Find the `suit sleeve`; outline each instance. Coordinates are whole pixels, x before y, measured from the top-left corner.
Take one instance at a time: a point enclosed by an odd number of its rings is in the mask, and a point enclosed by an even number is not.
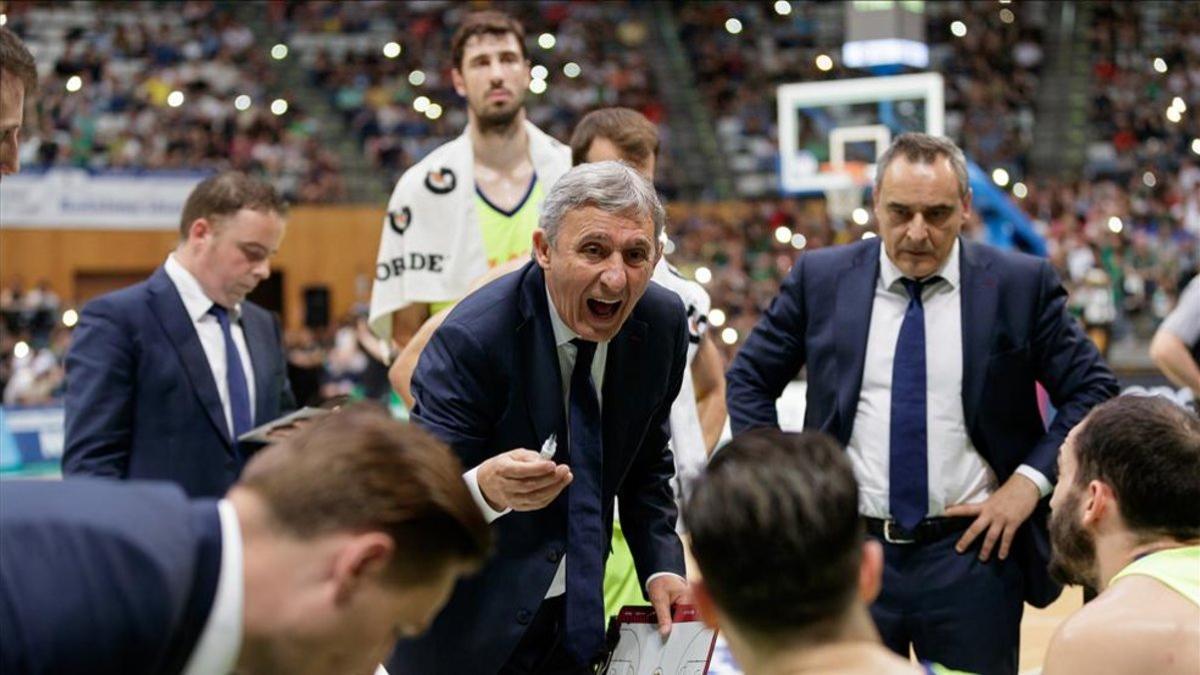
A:
[[[678,395],[685,370],[688,342],[687,318],[680,312],[675,338],[667,391],[664,399],[655,410],[648,429],[618,494],[621,524],[633,556],[641,587],[645,589],[650,575],[662,572],[670,572],[682,576],[686,575],[682,546],[676,531],[677,509],[671,484],[675,469],[673,456],[669,447],[669,415],[672,403]]]
[[[1067,294],[1049,263],[1042,261],[1039,278],[1040,289],[1036,321],[1032,345],[1038,380],[1046,390],[1057,412],[1047,432],[1024,459],[1024,463],[1036,469],[1053,482],[1057,477],[1057,458],[1058,450],[1070,429],[1083,419],[1092,408],[1120,393],[1118,382],[1093,343],[1084,333],[1078,323],[1066,310]]]
[[[297,408],[295,397],[288,375],[288,366],[281,325],[278,317],[272,312],[271,319],[275,337],[275,343],[278,353],[277,364],[278,370],[281,374],[279,385],[279,396],[280,416],[286,415]]]
[[[727,405],[733,434],[761,427],[778,428],[777,400],[787,385],[806,362],[805,333],[807,314],[804,298],[804,267],[805,255],[801,255],[796,261],[792,271],[768,309],[738,352],[726,376],[727,386]]]
[[[65,439],[62,467],[65,476],[84,475],[118,478],[127,477],[131,442],[137,358],[130,331],[120,316],[120,309],[109,302],[101,300],[89,304],[83,309],[66,356]]]
[[[467,469],[471,469],[491,454],[487,445],[492,433],[494,413],[489,407],[493,402],[502,400],[503,396],[497,396],[484,376],[495,369],[488,369],[488,358],[483,348],[470,333],[458,324],[444,323],[434,334],[420,356],[412,381],[412,390],[415,401],[412,417],[415,422],[454,449]]]

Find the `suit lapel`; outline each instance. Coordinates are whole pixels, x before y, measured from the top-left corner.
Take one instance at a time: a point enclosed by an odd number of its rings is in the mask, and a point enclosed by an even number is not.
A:
[[[646,355],[648,351],[643,348],[648,326],[642,321],[631,316],[608,346],[603,389],[602,407],[603,441],[605,450],[604,467],[605,487],[609,488],[617,484],[626,461],[622,454],[616,452],[626,449],[631,422],[644,414],[644,395],[650,391],[646,383],[629,386],[629,375],[647,373]]]
[[[837,405],[838,419],[837,437],[844,444],[849,442],[862,383],[875,286],[878,278],[879,254],[879,244],[876,238],[874,245],[864,246],[840,275],[834,312],[835,318],[836,357],[838,377]]]
[[[272,333],[270,321],[257,320],[263,318],[250,313],[244,305],[240,323],[245,337],[255,381],[255,407],[253,425],[260,425],[270,421],[271,415],[268,411],[268,399],[272,345]]]
[[[152,309],[177,352],[181,363],[190,383],[207,415],[228,449],[232,449],[228,428],[216,385],[212,372],[195,328],[177,291],[164,269],[159,267],[152,276],[149,285]]]
[[[974,427],[984,384],[998,297],[998,279],[989,269],[990,262],[981,255],[977,245],[961,239],[961,304],[963,351],[963,403],[965,420],[969,434]]]
[[[525,394],[534,433],[539,444],[552,434],[557,434],[560,448],[567,449],[562,391],[562,382],[542,270],[536,263],[530,263],[523,275],[520,308],[524,319],[518,327],[519,343],[525,347],[517,357],[524,360],[521,372],[529,375],[525,382]]]

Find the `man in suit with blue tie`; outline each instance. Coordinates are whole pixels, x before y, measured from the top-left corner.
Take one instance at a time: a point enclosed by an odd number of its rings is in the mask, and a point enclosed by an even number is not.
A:
[[[286,204],[270,184],[237,172],[225,172],[202,181],[189,196],[181,217],[180,244],[148,280],[93,300],[84,307],[66,358],[66,433],[62,472],[67,476],[85,475],[129,479],[164,479],[179,483],[190,496],[220,496],[237,478],[250,450],[236,439],[255,426],[269,421],[294,408],[277,318],[244,298],[270,273],[269,262],[284,237]]]
[[[399,636],[423,632],[449,595],[457,578],[479,567],[489,551],[491,532],[461,479],[461,465],[446,446],[414,426],[398,423],[376,408],[358,407],[337,412],[257,454],[224,499],[188,499],[176,484],[136,481],[125,484],[86,478],[68,481],[3,483],[0,495],[0,673],[87,673],[95,675],[279,675],[371,674]]]
[[[807,365],[806,428],[826,431],[846,446],[860,485],[860,510],[871,534],[885,544],[884,588],[871,610],[885,643],[893,650],[960,669],[988,674],[1016,672],[1023,598],[1038,607],[1051,603],[1062,589],[1047,576],[1046,503],[1056,476],[1056,454],[1069,429],[1097,404],[1118,393],[1117,381],[1065,308],[1067,296],[1047,261],[973,242],[959,236],[972,207],[964,155],[951,141],[922,134],[905,134],[898,137],[879,159],[873,205],[881,237],[809,253],[798,258],[780,293],[739,352],[728,373],[728,405],[735,434],[755,427],[778,427],[775,400],[796,373]],[[1035,384],[1044,385],[1057,412],[1047,430],[1037,404]]]
[[[414,420],[452,446],[469,470],[464,478],[497,536],[498,550],[479,575],[463,581],[426,636],[399,644],[389,667],[399,673],[590,673],[604,652],[603,572],[611,535],[614,497],[618,497],[621,518],[643,588],[658,614],[661,632],[670,629],[670,606],[687,594],[682,547],[675,530],[676,512],[670,481],[675,470],[667,442],[669,409],[681,386],[688,343],[686,314],[677,296],[649,283],[658,258],[665,213],[650,183],[619,161],[577,165],[557,182],[543,203],[539,227],[533,235],[534,261],[469,295],[451,312],[423,352],[413,378]]]

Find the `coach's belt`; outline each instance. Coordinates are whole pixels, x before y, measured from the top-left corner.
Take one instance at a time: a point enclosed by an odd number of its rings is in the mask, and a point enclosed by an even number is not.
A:
[[[923,544],[939,540],[949,535],[967,529],[975,519],[971,517],[935,517],[923,519],[911,530],[903,528],[895,520],[864,517],[868,533],[881,538],[892,544]]]

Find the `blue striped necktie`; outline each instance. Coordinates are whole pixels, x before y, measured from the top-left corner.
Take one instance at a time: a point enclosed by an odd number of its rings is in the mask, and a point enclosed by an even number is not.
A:
[[[250,430],[253,426],[253,416],[250,405],[248,385],[239,352],[232,337],[230,321],[228,311],[225,307],[215,304],[209,309],[209,313],[216,317],[221,327],[224,339],[226,360],[226,376],[230,407],[233,421],[232,438],[235,448],[238,437]]]
[[[892,518],[904,528],[911,530],[926,516],[928,501],[927,379],[925,325],[922,295],[923,289],[941,279],[936,276],[921,281],[905,278],[900,279],[908,293],[909,299],[895,348],[891,392],[889,472],[889,506]]]

